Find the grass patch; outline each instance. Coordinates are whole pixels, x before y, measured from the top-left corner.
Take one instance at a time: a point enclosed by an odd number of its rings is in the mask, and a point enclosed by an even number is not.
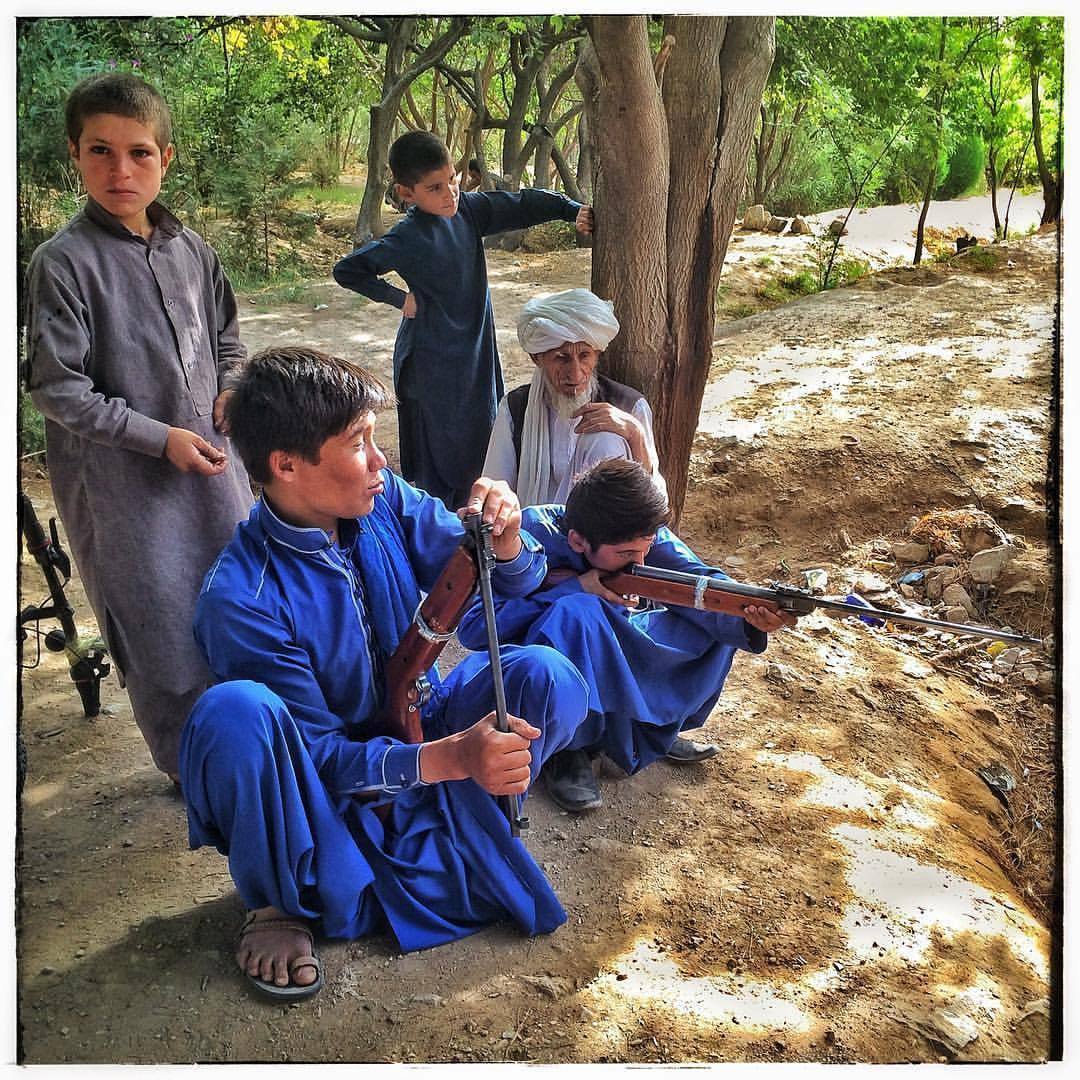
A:
[[[291,200],[298,208],[311,211],[321,208],[329,208],[329,212],[338,212],[344,209],[357,209],[363,194],[363,187],[338,182],[325,187],[319,187],[316,183],[309,182],[300,185]]]
[[[967,249],[962,253],[953,257],[957,265],[978,272],[993,272],[1000,268],[1005,259],[1005,254],[1001,251],[977,245]]]
[[[252,282],[247,288],[240,284],[236,290],[245,292],[255,301],[256,309],[262,314],[280,305],[288,303],[314,305],[316,298],[312,280],[291,278],[264,286]]]
[[[728,321],[732,321],[748,317],[756,313],[760,310],[759,306],[751,302],[736,302],[725,306],[721,311],[721,315]]]
[[[765,268],[773,265],[775,261],[774,257],[767,255],[762,255],[755,259],[753,265],[759,267]]]

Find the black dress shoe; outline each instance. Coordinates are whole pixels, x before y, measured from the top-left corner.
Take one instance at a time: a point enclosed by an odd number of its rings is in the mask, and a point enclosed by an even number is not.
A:
[[[665,755],[665,761],[677,764],[689,764],[704,761],[716,755],[721,748],[715,743],[703,743],[677,736]]]
[[[565,810],[576,813],[599,807],[603,804],[598,782],[593,771],[591,759],[585,750],[563,750],[551,756],[543,767],[542,774],[548,794],[557,805]]]

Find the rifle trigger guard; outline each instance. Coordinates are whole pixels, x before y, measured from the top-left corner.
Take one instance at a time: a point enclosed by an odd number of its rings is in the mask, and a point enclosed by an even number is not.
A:
[[[704,598],[709,585],[709,578],[703,575],[697,577],[694,588],[694,598],[693,605],[695,610],[705,610]]]
[[[418,605],[414,614],[413,621],[417,628],[418,632],[423,639],[432,643],[445,643],[452,639],[454,635],[454,631],[445,632],[441,633],[432,629],[426,622],[421,613],[422,602]]]

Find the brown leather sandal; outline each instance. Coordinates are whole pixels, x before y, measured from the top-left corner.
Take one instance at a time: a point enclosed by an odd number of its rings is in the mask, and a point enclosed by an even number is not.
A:
[[[289,964],[290,979],[294,978],[297,971],[306,967],[313,967],[316,971],[316,979],[310,984],[303,985],[292,982],[283,987],[245,972],[245,977],[255,989],[268,998],[279,1001],[296,1002],[312,997],[321,990],[323,983],[322,963],[314,947],[314,935],[308,923],[298,919],[280,918],[256,919],[253,911],[248,913],[235,941],[236,949],[247,935],[267,930],[288,930],[305,934],[309,941],[310,954],[293,958]]]

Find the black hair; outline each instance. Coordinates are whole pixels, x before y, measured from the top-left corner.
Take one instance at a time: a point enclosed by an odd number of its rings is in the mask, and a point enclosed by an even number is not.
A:
[[[133,119],[152,128],[159,147],[163,153],[172,140],[170,111],[164,99],[158,90],[138,77],[125,73],[106,73],[92,76],[78,83],[69,94],[65,107],[65,123],[67,136],[77,147],[86,120],[92,116],[102,114],[118,115]]]
[[[230,383],[232,392],[226,400],[225,417],[229,435],[251,478],[262,485],[270,482],[269,454],[276,449],[296,454],[317,465],[321,446],[330,438],[345,431],[357,416],[370,411],[377,412],[393,404],[395,398],[375,376],[352,362],[308,348],[267,348],[246,361]]]
[[[479,173],[482,171],[479,162],[477,158],[471,158],[468,163],[468,167],[469,171],[474,171]]]
[[[390,147],[388,160],[395,182],[406,187],[413,187],[428,173],[443,168],[451,163],[449,152],[442,139],[429,131],[410,131],[398,138]]]
[[[670,521],[670,509],[666,498],[640,463],[623,458],[611,458],[596,463],[577,478],[566,500],[564,524],[581,535],[594,550],[602,544],[616,544],[654,535],[659,528]]]

